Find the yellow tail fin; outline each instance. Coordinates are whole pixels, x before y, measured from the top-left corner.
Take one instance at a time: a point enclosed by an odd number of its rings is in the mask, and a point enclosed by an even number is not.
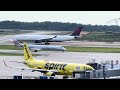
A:
[[[32,60],[32,58],[33,60],[32,55],[28,47],[27,43],[24,43],[24,47],[23,45],[24,49],[24,59],[27,60]]]

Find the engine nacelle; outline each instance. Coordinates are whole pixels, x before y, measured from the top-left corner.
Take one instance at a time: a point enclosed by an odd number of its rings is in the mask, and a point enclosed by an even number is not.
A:
[[[35,43],[41,43],[41,41],[39,40],[35,40]]]
[[[47,72],[43,75],[48,76],[55,76],[55,73],[53,72]]]
[[[37,50],[34,51],[37,52]]]

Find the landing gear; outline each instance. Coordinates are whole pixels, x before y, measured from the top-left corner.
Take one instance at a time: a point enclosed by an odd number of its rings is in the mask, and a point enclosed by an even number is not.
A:
[[[46,41],[45,45],[49,45],[48,41],[47,43]]]
[[[62,77],[64,78],[62,79],[66,79],[70,77],[66,75]]]

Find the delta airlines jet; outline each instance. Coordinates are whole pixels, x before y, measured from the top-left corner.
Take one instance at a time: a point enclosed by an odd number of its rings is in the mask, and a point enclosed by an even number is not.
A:
[[[77,28],[71,35],[17,35],[12,39],[18,40],[16,41],[23,43],[21,42],[26,42],[33,41],[34,43],[38,43],[45,42],[45,44],[49,44],[49,42],[60,42],[73,40],[80,37],[80,32],[82,31],[82,27]]]

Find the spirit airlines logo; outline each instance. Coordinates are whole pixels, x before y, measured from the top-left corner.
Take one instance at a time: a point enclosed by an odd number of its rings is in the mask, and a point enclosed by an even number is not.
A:
[[[30,56],[28,52],[27,47],[28,46],[24,45],[24,48],[27,54],[28,60],[30,57]]]
[[[67,64],[60,64],[50,63],[46,63],[45,66],[45,68],[50,70],[51,69],[56,69],[60,68],[60,70],[65,70],[65,66],[67,66]]]

